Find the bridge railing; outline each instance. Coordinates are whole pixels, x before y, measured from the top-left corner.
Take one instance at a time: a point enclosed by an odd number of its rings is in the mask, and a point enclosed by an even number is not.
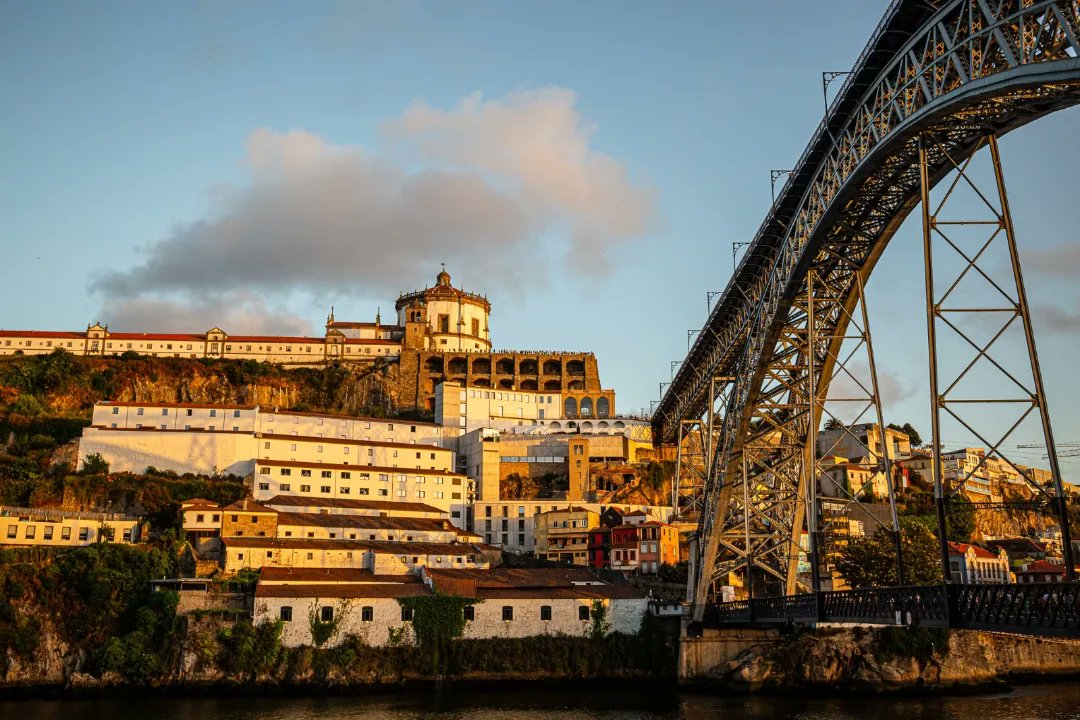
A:
[[[973,585],[938,585],[822,592],[720,603],[706,608],[704,622],[708,625],[759,623],[800,623],[823,622],[900,625],[916,625],[1015,632],[1049,635],[1080,636],[1080,583],[1052,583]]]

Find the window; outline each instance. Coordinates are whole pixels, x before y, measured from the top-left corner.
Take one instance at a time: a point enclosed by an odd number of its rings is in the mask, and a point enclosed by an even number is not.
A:
[[[540,609],[540,619],[543,621],[550,621],[552,618],[552,610],[551,606],[543,605]]]
[[[401,612],[401,621],[406,622],[412,621],[413,617],[413,613],[412,608],[402,607]]]
[[[310,492],[310,485],[302,484],[300,487],[300,491],[301,493],[305,493]]]
[[[468,622],[475,620],[475,610],[474,606],[470,605],[466,605],[463,609],[464,620]]]
[[[259,489],[262,491],[268,491],[269,489],[269,483],[268,483],[262,482],[264,483],[259,483]]]
[[[161,415],[164,416],[168,416],[168,409],[166,408],[162,408]]]
[[[84,527],[85,528],[80,528],[79,533],[79,541],[85,541],[89,540],[89,529]]]
[[[291,476],[291,469],[289,468],[281,468],[280,473],[280,475],[285,476]]]
[[[334,608],[331,606],[322,606],[320,612],[320,617],[322,622],[329,622],[333,621],[334,615]]]
[[[373,606],[363,606],[361,610],[361,622],[373,622]]]
[[[588,621],[590,618],[590,610],[589,606],[581,605],[578,610],[579,620],[582,621]]]
[[[270,468],[268,467],[261,467],[259,471],[260,474],[265,475],[269,475],[270,473]]]
[[[301,473],[301,477],[311,477],[311,470],[309,469],[302,469],[300,475]]]
[[[501,616],[503,621],[513,621],[513,606],[502,606]]]
[[[281,483],[279,486],[280,491],[285,492],[289,492],[291,489],[291,485],[288,483]]]
[[[144,413],[144,408],[141,408],[141,407],[137,409],[137,415],[142,416]]]
[[[61,540],[70,540],[71,534],[71,527],[62,527]]]
[[[211,409],[209,413],[209,416],[212,417],[216,417],[216,409]]]
[[[17,536],[17,525],[9,525],[7,531],[7,537],[10,539],[15,539]]]
[[[330,493],[331,489],[331,486],[325,485],[321,486],[320,487],[320,492],[323,493]]]
[[[240,411],[238,410],[234,410],[233,415],[234,418],[236,418],[240,417]]]
[[[351,479],[351,471],[344,471],[342,472],[341,473],[341,479]]]
[[[282,606],[280,609],[279,616],[280,620],[286,622],[290,622],[292,619],[292,606]]]
[[[320,472],[320,477],[325,478],[331,478],[332,476],[332,472],[328,470],[324,470]]]

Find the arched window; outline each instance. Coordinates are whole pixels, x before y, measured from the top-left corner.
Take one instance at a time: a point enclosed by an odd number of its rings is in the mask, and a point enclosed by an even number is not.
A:
[[[570,418],[576,417],[578,413],[576,400],[572,397],[567,397],[564,403],[564,413],[565,417]]]
[[[593,403],[592,399],[587,397],[582,399],[580,405],[580,413],[582,417],[591,417],[593,409]]]
[[[597,417],[602,418],[607,418],[610,413],[610,405],[609,400],[605,397],[601,397],[597,399],[596,408]]]

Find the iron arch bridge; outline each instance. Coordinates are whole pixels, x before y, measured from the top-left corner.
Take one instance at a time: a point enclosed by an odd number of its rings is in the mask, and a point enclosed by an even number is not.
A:
[[[815,479],[815,444],[828,386],[842,363],[839,346],[853,335],[870,344],[868,320],[858,314],[863,284],[903,220],[922,203],[927,266],[935,223],[928,193],[940,180],[959,170],[980,147],[990,147],[998,181],[994,213],[1016,259],[1015,245],[995,139],[1041,116],[1080,103],[1080,3],[1075,0],[896,0],[891,3],[818,126],[654,412],[654,440],[684,446],[684,429],[695,428],[702,471],[697,546],[692,549],[688,593],[697,621],[703,617],[715,580],[734,571],[763,596],[791,596],[801,590],[797,566],[803,527],[808,529],[812,552],[820,518]],[[1022,399],[1043,423],[1055,481],[1040,488],[1048,508],[1065,509],[1019,267],[1014,263],[1017,292],[1010,305],[1027,336],[1033,376]],[[952,407],[933,376],[935,460],[939,451],[936,417]],[[933,327],[944,315],[932,289],[928,291],[928,330],[934,355]],[[938,462],[934,464],[939,513],[943,504]],[[875,379],[867,394],[881,414]]]

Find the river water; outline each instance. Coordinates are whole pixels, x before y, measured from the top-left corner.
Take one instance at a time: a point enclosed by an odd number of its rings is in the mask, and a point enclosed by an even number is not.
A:
[[[1059,720],[1080,717],[1080,683],[1024,686],[1010,692],[987,695],[842,699],[752,696],[728,697],[653,687],[600,686],[591,690],[578,687],[566,690],[553,686],[500,692],[432,691],[422,690],[406,693],[302,698],[199,698],[147,697],[68,701],[34,701],[0,702],[0,720],[457,720],[704,720],[710,718],[749,720],[784,718],[807,720]]]

